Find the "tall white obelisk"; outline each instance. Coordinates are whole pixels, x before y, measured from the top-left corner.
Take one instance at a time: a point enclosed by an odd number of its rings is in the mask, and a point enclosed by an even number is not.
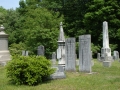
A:
[[[103,46],[101,50],[101,58],[105,58],[107,55],[107,57],[111,57],[111,48],[109,46],[109,41],[108,28],[108,22],[104,21],[103,24]]]

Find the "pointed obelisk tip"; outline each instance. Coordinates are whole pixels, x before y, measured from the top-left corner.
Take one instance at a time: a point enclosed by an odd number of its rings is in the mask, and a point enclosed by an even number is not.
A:
[[[2,24],[0,27],[0,31],[4,31],[5,28]]]
[[[107,21],[102,22],[105,23],[107,23]]]
[[[62,26],[62,22],[60,22],[60,26]]]

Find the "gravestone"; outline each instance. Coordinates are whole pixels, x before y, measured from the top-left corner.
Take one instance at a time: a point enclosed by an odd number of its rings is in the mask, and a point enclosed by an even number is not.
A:
[[[92,50],[91,52],[91,66],[94,66],[94,63],[92,55]]]
[[[101,61],[100,53],[97,53],[97,60],[100,61]]]
[[[79,66],[79,60],[76,60],[76,66]]]
[[[113,59],[115,60],[119,60],[119,52],[117,51],[113,51]]]
[[[62,25],[62,21],[60,24],[60,31],[58,41],[58,46],[57,53],[58,65],[60,65],[64,67],[65,67],[65,40],[64,33]]]
[[[25,56],[26,54],[25,50],[22,50],[22,56]]]
[[[119,61],[119,52],[117,50],[117,58]]]
[[[26,50],[25,56],[28,56],[29,54],[28,50],[27,52]]]
[[[55,65],[56,63],[56,53],[54,51],[52,54],[52,64]]]
[[[45,53],[44,47],[45,46],[42,45],[38,46],[37,53],[37,55],[42,56],[44,56],[44,51]]]
[[[106,61],[105,59],[105,55],[106,53],[108,58],[107,59],[108,61],[112,61],[111,50],[111,48],[109,46],[109,41],[108,28],[108,22],[104,21],[103,24],[103,46],[101,50],[101,60]]]
[[[22,50],[22,56],[28,56],[29,54],[29,52],[24,50]]]
[[[75,38],[67,38],[65,42],[65,52],[66,50],[65,54],[66,52],[66,57],[65,70],[68,71],[76,71],[76,66],[75,65],[76,59],[76,55],[75,50],[76,52],[75,47],[75,43],[76,45]]]
[[[3,25],[1,25],[0,28],[0,63],[4,64],[4,66],[6,62],[10,60],[11,60],[10,53],[8,49],[8,34],[5,33],[4,30],[5,29]]]
[[[80,36],[79,37],[79,65],[80,63],[79,67],[79,71],[82,72],[91,73],[92,69],[91,71],[91,35],[82,35]]]

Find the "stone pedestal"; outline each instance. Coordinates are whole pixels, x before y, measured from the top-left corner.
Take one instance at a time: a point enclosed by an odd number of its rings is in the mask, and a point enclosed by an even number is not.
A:
[[[8,49],[8,33],[7,35],[4,31],[4,29],[3,25],[1,25],[0,30],[0,63],[9,61],[10,59],[11,61],[10,54],[10,53]]]
[[[63,66],[65,69],[65,40],[64,33],[62,25],[62,21],[60,24],[60,31],[58,41],[58,46],[57,53],[58,65]]]
[[[105,59],[105,55],[106,53],[108,57],[111,57],[111,49],[109,48],[102,48],[101,51],[101,58]]]
[[[106,67],[111,67],[111,61],[103,61],[103,66]]]
[[[54,66],[51,68],[55,68],[56,70],[56,72],[51,75],[50,76],[51,79],[61,79],[66,78],[65,71],[64,73],[64,68],[61,66]]]
[[[58,65],[65,67],[65,42],[61,41],[58,41],[58,47],[59,45],[58,50],[59,51],[61,51],[56,53],[59,54],[60,57],[56,59],[58,59]]]

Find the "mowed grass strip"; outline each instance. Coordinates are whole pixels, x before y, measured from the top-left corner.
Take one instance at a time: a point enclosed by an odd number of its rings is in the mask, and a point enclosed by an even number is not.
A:
[[[62,79],[53,80],[46,82],[45,82],[36,86],[31,86],[21,85],[17,86],[9,83],[9,78],[6,77],[6,72],[5,68],[0,66],[0,90],[120,90],[120,62],[116,61],[112,62],[112,66],[108,68],[109,67],[103,67],[101,62],[98,62],[95,58],[94,62],[94,66],[92,67],[92,71],[93,73],[91,74],[78,72],[78,69],[77,72],[65,72],[67,77],[68,78]]]

